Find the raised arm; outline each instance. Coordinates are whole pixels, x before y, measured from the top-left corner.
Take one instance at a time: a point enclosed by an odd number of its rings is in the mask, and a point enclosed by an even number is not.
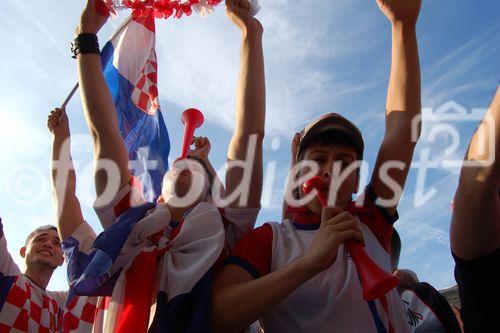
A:
[[[67,239],[80,225],[84,221],[79,200],[76,196],[76,175],[71,156],[71,142],[68,118],[65,110],[56,108],[49,115],[47,123],[48,129],[53,135],[52,157],[51,161],[52,179],[53,192],[57,215],[57,220],[59,235],[61,240]]]
[[[10,254],[7,247],[7,242],[4,235],[3,228],[2,220],[0,217],[0,278],[4,276],[21,274],[19,267],[15,263]]]
[[[236,121],[235,128],[228,151],[228,169],[226,175],[226,193],[230,195],[237,189],[243,190],[243,199],[248,194],[246,202],[239,202],[231,199],[230,206],[235,208],[240,207],[254,208],[259,206],[262,189],[262,143],[264,135],[265,109],[265,86],[264,63],[262,44],[263,27],[250,13],[250,3],[246,0],[226,0],[227,14],[233,23],[241,30],[242,38],[240,72],[236,101]],[[251,174],[247,177],[242,167],[231,167],[232,161],[244,161],[253,155]],[[246,152],[251,148],[250,154]]]
[[[458,188],[455,197],[450,236],[451,240],[451,246],[453,253],[461,259],[470,260],[482,257],[500,248],[500,87],[497,88],[495,96],[479,127],[473,136],[466,154],[460,176]]]
[[[380,203],[392,216],[397,206],[406,180],[416,143],[413,138],[418,137],[420,133],[412,133],[412,123],[420,114],[421,104],[419,55],[416,34],[416,25],[421,5],[421,0],[377,0],[378,6],[391,23],[392,37],[392,59],[386,106],[386,125],[384,138],[378,154],[371,182],[374,191],[380,199],[386,201]],[[390,186],[386,180],[388,175],[398,186]]]
[[[97,196],[100,196],[108,186],[109,177],[106,172],[98,169],[101,161],[109,160],[116,163],[118,174],[119,189],[129,182],[131,175],[128,166],[128,153],[119,131],[118,122],[114,104],[102,72],[100,54],[87,53],[77,55],[79,81],[84,112],[91,133],[94,141],[94,160],[96,164],[95,184]],[[96,34],[105,23],[107,18],[95,12],[95,0],[89,0],[81,16],[80,23],[76,31],[76,35],[83,33]]]

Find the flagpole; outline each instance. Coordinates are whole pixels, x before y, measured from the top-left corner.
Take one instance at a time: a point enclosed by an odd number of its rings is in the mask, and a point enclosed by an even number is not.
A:
[[[132,15],[130,15],[124,20],[118,28],[117,28],[109,39],[110,40],[111,40],[117,36],[128,24],[132,19]],[[79,87],[79,82],[77,82],[64,101],[61,106],[61,109],[64,109],[67,105],[78,89]]]

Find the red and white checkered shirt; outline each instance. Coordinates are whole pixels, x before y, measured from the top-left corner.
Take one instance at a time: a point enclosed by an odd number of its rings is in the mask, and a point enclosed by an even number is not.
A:
[[[66,296],[66,292],[52,292],[46,291],[36,285],[24,275],[16,275],[1,310],[0,315],[0,332],[57,332],[60,327],[61,309]]]
[[[14,262],[7,249],[7,243],[3,235],[1,221],[0,223],[0,333],[9,332],[37,332],[41,333],[52,332],[58,332],[61,324],[61,310],[66,300],[67,292],[55,292],[47,291],[37,285],[27,277],[21,273],[18,267]]]

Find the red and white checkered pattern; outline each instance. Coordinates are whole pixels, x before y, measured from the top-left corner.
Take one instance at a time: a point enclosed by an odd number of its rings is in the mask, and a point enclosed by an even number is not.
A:
[[[142,70],[138,80],[132,92],[131,98],[135,105],[144,112],[153,115],[159,107],[158,100],[157,75],[157,60],[155,51],[152,50],[149,58]]]
[[[64,308],[62,318],[62,333],[79,332],[101,332],[100,326],[101,328],[105,310],[109,307],[109,297],[97,297],[75,296],[70,303]]]
[[[29,279],[22,275],[18,275],[9,292],[0,314],[0,333],[9,332],[37,332],[41,333],[58,332],[60,327],[60,306],[54,297],[48,292],[34,285]]]

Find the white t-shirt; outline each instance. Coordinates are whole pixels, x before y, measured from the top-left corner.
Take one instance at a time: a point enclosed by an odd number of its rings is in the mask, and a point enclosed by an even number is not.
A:
[[[341,333],[388,332],[404,333],[410,331],[399,295],[395,288],[385,295],[388,305],[386,310],[379,300],[367,302],[362,298],[362,288],[355,265],[345,247],[341,245],[338,249],[336,260],[331,266],[300,286],[271,311],[263,317],[264,329],[266,333],[296,332],[337,332]],[[280,223],[273,222],[265,224],[246,235],[239,242],[225,263],[240,266],[256,279],[284,268],[307,253],[311,246],[320,226],[320,216],[316,216],[308,211],[303,211],[301,216],[297,215]],[[392,224],[398,215],[391,217],[384,209],[375,205],[376,198],[369,186],[365,195],[360,198],[358,204],[352,203],[345,209],[357,218],[366,243],[365,252],[384,270],[390,273],[390,246],[393,229]]]

